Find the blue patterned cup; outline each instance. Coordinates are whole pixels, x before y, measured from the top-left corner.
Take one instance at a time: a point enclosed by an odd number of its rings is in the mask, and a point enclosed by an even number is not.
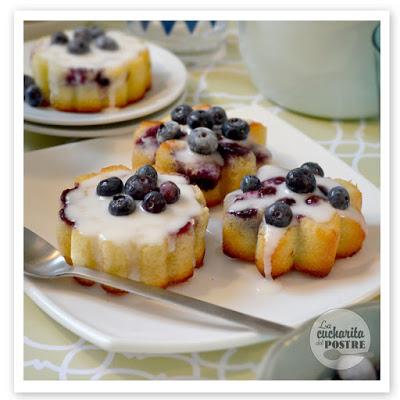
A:
[[[179,55],[192,55],[206,53],[212,53],[218,50],[222,45],[224,41],[227,23],[224,21],[128,21],[128,30],[134,34],[168,49]]]

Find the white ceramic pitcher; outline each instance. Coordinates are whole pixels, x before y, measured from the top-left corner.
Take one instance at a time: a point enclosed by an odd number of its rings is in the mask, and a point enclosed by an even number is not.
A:
[[[378,22],[374,21],[245,21],[239,23],[240,46],[242,54],[255,84],[264,96],[281,105],[295,111],[320,117],[345,119],[377,116],[379,112],[378,84],[372,39],[372,33]]]

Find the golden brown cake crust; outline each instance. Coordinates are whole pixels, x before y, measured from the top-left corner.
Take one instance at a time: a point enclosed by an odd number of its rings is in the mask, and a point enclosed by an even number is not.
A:
[[[279,241],[270,258],[271,277],[275,279],[293,269],[318,277],[323,277],[329,274],[334,264],[336,259],[351,256],[361,250],[365,237],[364,227],[354,219],[334,213],[330,221],[319,223],[308,217],[302,217],[296,225],[289,227]],[[265,256],[266,236],[264,232],[265,224],[261,223],[264,217],[261,211],[244,219],[231,214],[225,205],[223,220],[223,252],[228,256],[255,263],[259,272],[265,277]],[[335,179],[339,184],[348,190],[350,197],[350,205],[357,211],[361,213],[362,195],[357,186],[350,182],[342,179]]]
[[[58,110],[67,112],[92,113],[99,112],[108,107],[123,107],[136,102],[142,99],[150,88],[152,84],[150,54],[147,48],[142,49],[128,61],[121,62],[121,65],[111,67],[109,71],[106,70],[107,78],[113,82],[120,82],[124,79],[124,84],[109,89],[111,85],[103,87],[92,82],[75,85],[67,84],[59,82],[50,76],[52,70],[54,69],[45,54],[46,49],[42,49],[39,44],[33,51],[31,57],[31,67],[33,76],[35,81],[42,91],[45,103]],[[92,67],[85,68],[74,68],[84,71],[93,71]],[[103,73],[104,69],[100,65],[95,69]],[[67,65],[63,74],[68,75]]]
[[[74,265],[81,265],[123,277],[129,277],[134,267],[138,269],[141,281],[150,285],[162,287],[187,280],[193,275],[194,267],[200,267],[203,263],[205,251],[205,233],[208,220],[208,209],[205,205],[205,200],[203,194],[197,187],[193,186],[195,197],[202,207],[201,214],[189,221],[186,228],[181,230],[174,235],[174,250],[170,249],[169,238],[165,238],[164,242],[157,245],[146,245],[140,246],[132,244],[130,251],[134,252],[134,256],[126,256],[126,246],[123,250],[118,244],[95,237],[89,237],[82,234],[73,226],[58,218],[57,237],[60,251],[68,262]],[[130,171],[125,165],[112,165],[102,168],[99,172],[84,174],[75,178],[75,186],[87,180],[104,173],[123,170]],[[137,259],[138,264],[134,266],[129,264],[129,259]],[[66,206],[62,203],[61,210]]]

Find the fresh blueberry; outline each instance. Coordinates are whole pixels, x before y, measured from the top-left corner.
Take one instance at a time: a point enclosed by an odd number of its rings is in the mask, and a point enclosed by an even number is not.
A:
[[[177,122],[173,121],[168,121],[168,122],[161,124],[157,132],[157,139],[158,143],[161,143],[167,140],[177,139],[181,135],[180,126]]]
[[[283,202],[277,202],[274,203],[270,206],[266,208],[265,213],[265,222],[270,225],[281,228],[289,226],[293,217],[292,211],[289,205]]]
[[[106,76],[104,74],[102,71],[98,71],[96,75],[94,80],[99,86],[103,88],[109,86],[111,82],[110,83],[110,79]]]
[[[26,89],[30,86],[35,84],[35,82],[33,78],[31,76],[27,75],[24,74],[24,93]]]
[[[318,189],[320,190],[323,195],[327,197],[328,193],[328,189],[323,185],[317,185]]]
[[[213,131],[216,135],[219,141],[220,140],[221,140],[223,136],[222,133],[222,125],[214,125],[212,128]]]
[[[324,176],[324,172],[322,168],[321,168],[319,164],[312,162],[307,162],[302,165],[301,164],[301,168],[307,169],[315,175],[318,175],[322,177]]]
[[[344,210],[348,208],[350,204],[350,197],[348,192],[345,188],[340,186],[336,186],[329,190],[328,195],[328,199],[331,205],[335,208],[339,209]]]
[[[245,120],[238,118],[231,118],[224,122],[222,126],[222,134],[227,138],[233,140],[244,140],[248,137],[249,131],[249,124]]]
[[[194,128],[190,133],[188,137],[188,144],[191,150],[194,152],[205,155],[210,154],[216,151],[218,147],[218,139],[215,133],[211,130],[207,128],[203,127]]]
[[[128,194],[134,199],[138,200],[142,200],[147,193],[154,191],[157,187],[157,182],[152,178],[148,176],[143,176],[133,175],[125,182],[124,193]]]
[[[261,186],[261,183],[258,177],[253,175],[246,175],[242,180],[240,186],[241,190],[244,192],[259,190]]]
[[[142,205],[143,209],[148,212],[153,213],[159,213],[165,210],[166,206],[166,201],[164,197],[160,192],[156,191],[152,191],[148,193],[147,193],[143,200]]]
[[[100,181],[97,186],[96,191],[97,195],[102,196],[112,196],[122,192],[123,188],[123,183],[121,179],[117,177],[111,177]]]
[[[212,107],[207,111],[209,114],[212,121],[213,125],[221,125],[227,120],[227,116],[225,110],[221,107],[217,106],[213,106],[215,107]]]
[[[148,177],[152,178],[156,183],[158,179],[158,174],[154,167],[148,164],[141,167],[136,171],[135,175],[136,175],[144,177]]]
[[[304,194],[313,192],[316,188],[316,180],[314,174],[308,170],[303,168],[296,168],[289,171],[286,177],[286,184],[288,188],[292,191],[296,193],[300,193]]]
[[[194,129],[198,127],[203,127],[212,128],[213,124],[210,115],[207,111],[203,110],[195,110],[191,112],[190,112],[188,116],[187,117],[187,125],[192,129]]]
[[[362,361],[355,365],[349,368],[346,366],[352,361],[353,355],[342,355],[339,359],[337,364],[338,370],[338,375],[341,380],[377,380],[377,373],[372,362],[367,358],[363,357]]]
[[[115,216],[123,216],[128,215],[134,212],[136,208],[136,204],[132,197],[126,194],[118,194],[114,196],[113,197],[113,198],[109,204],[109,205],[108,209],[110,213],[111,214]]]
[[[43,97],[42,93],[40,89],[37,85],[33,84],[26,89],[24,94],[24,98],[27,103],[33,107],[37,107],[41,105],[43,101]]]
[[[170,181],[166,181],[161,184],[159,190],[160,188],[160,193],[163,195],[165,200],[167,204],[172,204],[179,200],[180,194],[180,190],[179,188],[174,182]]]
[[[89,42],[92,38],[91,32],[89,28],[83,27],[79,27],[75,29],[73,33],[73,38],[82,41]]]
[[[67,47],[68,51],[72,54],[80,55],[88,53],[90,50],[89,42],[86,41],[79,38],[74,38],[73,40],[68,43]]]
[[[67,44],[69,40],[68,37],[64,32],[60,31],[58,32],[54,32],[51,37],[51,44],[55,44],[62,45]]]
[[[87,29],[89,29],[90,35],[92,39],[96,39],[98,37],[102,35],[104,35],[104,30],[97,26],[91,26]]]
[[[282,198],[281,197],[278,201],[278,202],[282,202],[290,206],[294,204],[296,204],[296,200],[292,198],[286,197]]]
[[[103,50],[112,51],[114,51],[118,49],[118,45],[116,41],[112,38],[108,36],[104,35],[102,35],[98,37],[97,38],[95,42],[95,43],[97,47]]]
[[[188,115],[193,111],[191,106],[190,108],[190,106],[186,104],[182,104],[173,109],[171,113],[171,119],[176,122],[182,125],[185,125],[187,120]]]

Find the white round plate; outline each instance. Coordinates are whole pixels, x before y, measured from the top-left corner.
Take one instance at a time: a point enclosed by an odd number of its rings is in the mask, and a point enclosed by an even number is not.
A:
[[[52,125],[63,126],[83,126],[109,124],[136,119],[153,113],[169,105],[181,95],[186,85],[187,73],[185,66],[174,54],[162,48],[152,44],[148,44],[152,66],[152,87],[141,100],[137,102],[122,108],[112,108],[96,113],[78,113],[58,111],[50,107],[32,107],[28,104],[24,102],[24,119],[30,122]],[[33,46],[36,41],[29,41],[24,43],[24,72],[30,75],[29,55]]]
[[[192,279],[167,289],[232,309],[295,327],[329,309],[342,307],[370,298],[378,292],[380,285],[380,192],[375,186],[325,149],[279,118],[259,107],[252,106],[241,110],[228,111],[228,115],[260,121],[268,126],[268,143],[276,164],[291,168],[310,160],[320,163],[328,176],[340,176],[355,182],[363,193],[363,211],[368,228],[368,234],[362,250],[352,257],[338,260],[330,274],[323,279],[315,278],[293,271],[275,280],[262,278],[253,263],[241,262],[225,256],[221,248],[221,208],[212,209],[206,237],[207,245],[204,266],[196,270]],[[49,281],[25,279],[25,292],[49,315],[63,325],[87,340],[107,350],[121,352],[160,353],[203,351],[238,346],[265,340],[273,335],[263,335],[218,319],[173,306],[131,295],[120,297],[108,295],[96,285],[90,288],[83,287],[70,279]],[[97,170],[106,165],[131,163],[131,137],[113,137],[78,142],[36,151],[25,153],[25,198],[24,225],[55,245],[60,192],[71,185],[75,176]]]
[[[102,125],[82,126],[65,126],[47,125],[32,123],[24,120],[24,130],[30,132],[45,135],[76,138],[91,138],[132,134],[135,128],[141,119],[137,119],[118,123]],[[155,114],[151,114],[148,118],[153,120],[157,120],[164,117],[170,109],[181,103],[184,96],[183,94],[165,109],[164,108]]]
[[[88,138],[124,135],[133,132],[136,122],[131,122],[116,124],[108,124],[104,126],[72,127],[61,127],[57,126],[36,124],[24,121],[24,127],[25,131],[46,135],[62,137],[81,138]]]

